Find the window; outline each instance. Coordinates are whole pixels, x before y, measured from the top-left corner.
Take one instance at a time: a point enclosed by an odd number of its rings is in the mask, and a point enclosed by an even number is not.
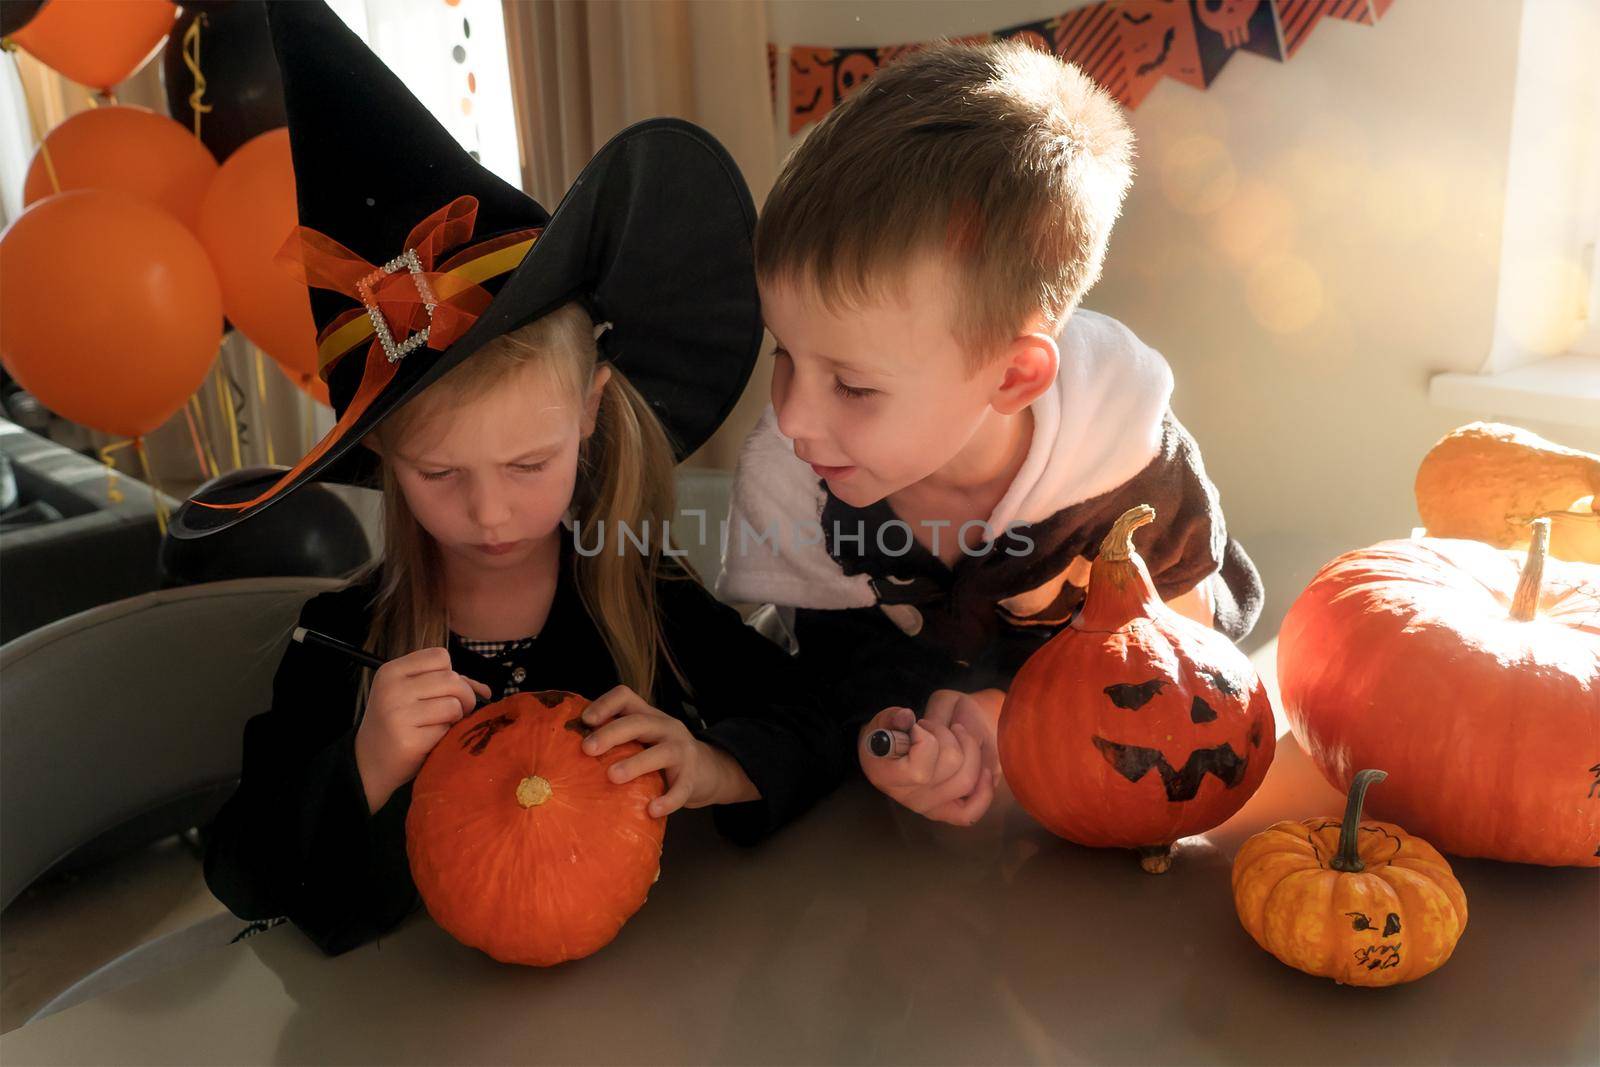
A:
[[[1512,119],[1494,339],[1480,374],[1436,374],[1431,384],[1432,399],[1442,405],[1501,417],[1541,419],[1577,425],[1600,426],[1600,77],[1595,74],[1591,57],[1600,51],[1600,9],[1587,0],[1551,0],[1524,6]]]
[[[521,170],[501,0],[331,0],[330,6],[358,34],[455,138],[490,170],[517,189],[521,187]]]

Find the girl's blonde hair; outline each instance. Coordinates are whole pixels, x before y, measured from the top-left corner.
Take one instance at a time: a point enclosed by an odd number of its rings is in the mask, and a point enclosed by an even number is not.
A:
[[[658,654],[667,655],[655,598],[668,519],[674,511],[673,455],[665,431],[645,400],[614,365],[603,390],[594,432],[582,445],[570,516],[579,527],[609,529],[602,552],[575,557],[580,596],[606,643],[622,682],[649,701],[654,692]],[[523,373],[542,373],[553,389],[581,408],[596,370],[598,356],[593,322],[580,304],[569,303],[531,323],[492,340],[388,418],[374,433],[385,458],[409,429],[441,413],[460,409]],[[384,547],[379,559],[351,580],[358,583],[379,568],[383,576],[374,604],[368,645],[382,658],[391,659],[422,648],[445,646],[449,630],[438,545],[413,516],[387,457],[382,465]],[[649,531],[645,550],[625,550],[620,528]],[[364,705],[372,673],[367,670],[357,700]]]

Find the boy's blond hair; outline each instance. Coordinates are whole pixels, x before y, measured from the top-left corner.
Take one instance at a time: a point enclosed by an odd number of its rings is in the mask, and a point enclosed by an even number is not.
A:
[[[765,204],[756,230],[756,268],[761,279],[813,285],[827,304],[847,307],[881,297],[903,278],[913,256],[930,252],[946,256],[958,279],[951,326],[976,368],[1038,313],[1052,330],[1064,321],[1099,275],[1111,229],[1132,177],[1133,134],[1115,101],[1077,68],[1020,42],[934,45],[887,66],[833,111],[788,158]]]

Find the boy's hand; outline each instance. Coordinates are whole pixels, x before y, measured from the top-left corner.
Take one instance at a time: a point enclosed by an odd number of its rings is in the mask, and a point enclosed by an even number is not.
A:
[[[356,762],[370,812],[378,812],[395,790],[415,776],[431,749],[453,724],[475,707],[475,696],[492,697],[489,687],[454,671],[446,648],[425,648],[387,662],[375,672],[355,742]]]
[[[695,739],[684,723],[656,708],[626,686],[618,686],[590,704],[581,715],[583,722],[596,729],[581,743],[584,752],[597,757],[624,741],[636,741],[646,749],[615,763],[607,771],[611,781],[620,785],[650,772],[664,771],[669,789],[650,803],[648,813],[653,817],[663,817],[684,807],[693,808],[758,799],[760,795],[737,762],[723,750]]]
[[[980,740],[983,766],[993,773],[997,781],[1002,777],[998,756],[997,737],[998,720],[1006,694],[999,689],[987,689],[969,693],[942,688],[930,696],[924,715],[924,720],[932,719],[962,725],[968,733]]]
[[[962,724],[949,724],[955,702],[942,702],[935,713],[919,722],[911,708],[886,708],[866,724],[858,738],[858,754],[864,772],[875,787],[908,808],[934,820],[964,826],[973,824],[986,812],[993,798],[994,773],[983,766],[981,741]],[[903,730],[911,735],[910,751],[900,759],[873,756],[866,740],[878,729]]]

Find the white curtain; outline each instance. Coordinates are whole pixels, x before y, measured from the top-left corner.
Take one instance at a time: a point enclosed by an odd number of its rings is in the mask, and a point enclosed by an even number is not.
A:
[[[766,4],[729,0],[504,0],[507,45],[524,161],[524,188],[552,207],[594,152],[625,125],[662,114],[683,118],[705,127],[724,144],[741,168],[759,207],[775,175],[775,123],[766,53],[768,34]],[[764,360],[726,426],[689,461],[693,466],[732,467],[740,443],[766,403],[769,373]]]

